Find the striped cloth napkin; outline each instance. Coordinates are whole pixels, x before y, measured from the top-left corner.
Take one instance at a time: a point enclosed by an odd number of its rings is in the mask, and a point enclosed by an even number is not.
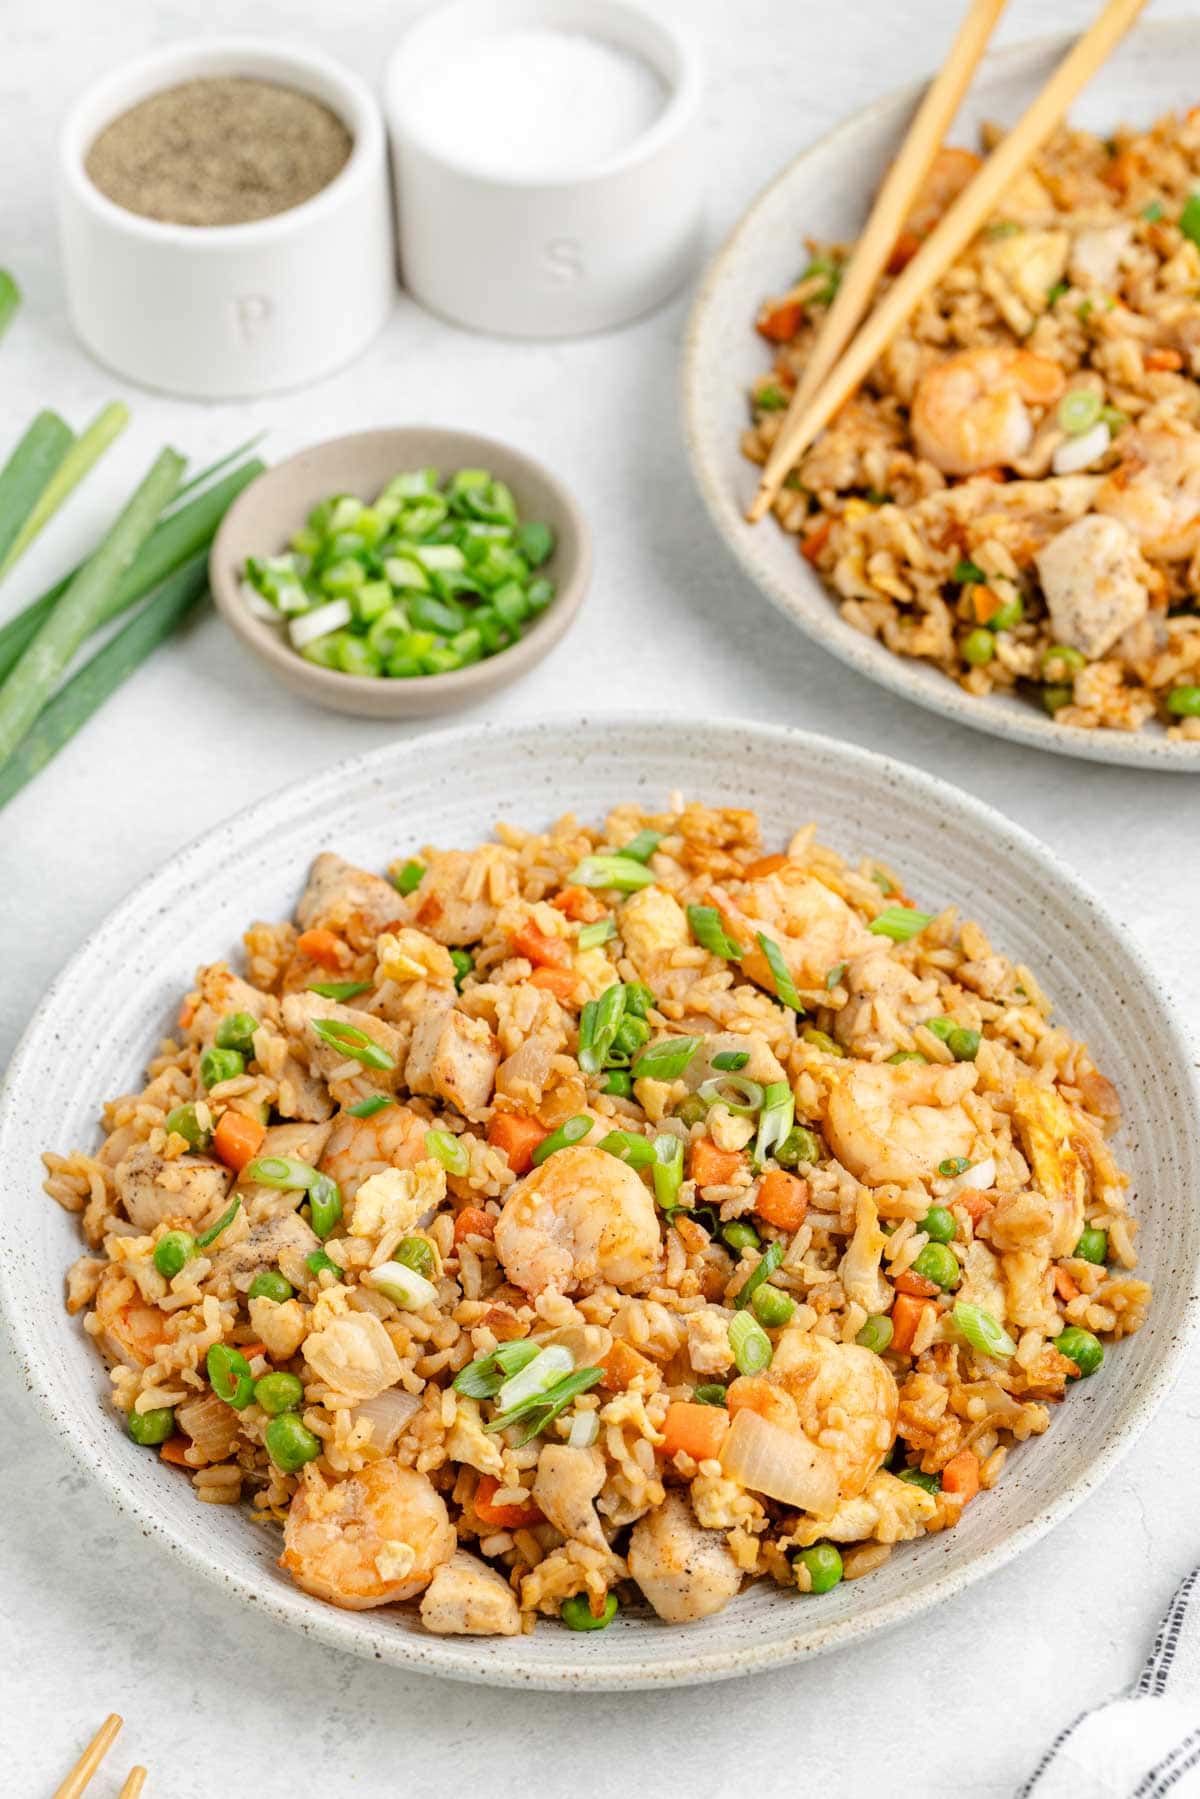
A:
[[[1140,1677],[1129,1692],[1079,1716],[1057,1736],[1017,1794],[1017,1799],[1169,1799],[1198,1799],[1200,1792],[1200,1575],[1200,1567],[1185,1578],[1173,1596]]]

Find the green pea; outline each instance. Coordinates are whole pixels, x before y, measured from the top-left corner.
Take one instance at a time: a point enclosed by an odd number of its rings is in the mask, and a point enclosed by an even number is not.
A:
[[[822,1594],[831,1590],[843,1579],[843,1562],[839,1551],[832,1543],[822,1542],[801,1550],[796,1560],[808,1570],[811,1594]]]
[[[956,1026],[949,1033],[946,1039],[947,1046],[957,1062],[971,1062],[975,1060],[981,1043],[981,1031]]]
[[[631,1074],[626,1070],[618,1070],[607,1071],[601,1086],[601,1092],[610,1095],[628,1098],[632,1096],[633,1082]]]
[[[237,1050],[213,1047],[204,1053],[200,1062],[200,1077],[207,1090],[220,1083],[234,1078],[245,1071],[245,1058]]]
[[[237,1012],[223,1017],[218,1025],[215,1037],[216,1046],[222,1049],[236,1050],[249,1058],[253,1052],[252,1040],[255,1031],[259,1028],[257,1020],[248,1012]]]
[[[277,1303],[282,1303],[293,1297],[294,1289],[290,1282],[276,1269],[262,1269],[254,1278],[248,1290],[248,1299],[266,1298]]]
[[[831,1037],[826,1033],[814,1027],[808,1027],[802,1033],[803,1041],[819,1049],[824,1053],[838,1057],[842,1057],[844,1052],[841,1046]]]
[[[1104,1358],[1103,1346],[1095,1335],[1088,1331],[1077,1327],[1068,1327],[1053,1342],[1059,1353],[1075,1364],[1079,1371],[1079,1376],[1068,1376],[1072,1379],[1090,1376],[1100,1368]]]
[[[182,1231],[171,1231],[162,1237],[156,1245],[153,1254],[154,1267],[166,1280],[173,1280],[195,1253],[194,1237]]]
[[[882,1354],[890,1345],[894,1332],[892,1321],[887,1315],[875,1314],[869,1316],[857,1334],[855,1342],[877,1354]]]
[[[796,1125],[791,1128],[787,1135],[774,1151],[775,1159],[780,1166],[787,1167],[816,1163],[820,1156],[820,1142],[812,1131],[803,1126]]]
[[[618,1610],[618,1600],[616,1594],[610,1593],[606,1596],[603,1613],[598,1617],[593,1616],[587,1594],[577,1594],[563,1600],[560,1612],[562,1620],[568,1628],[577,1631],[592,1631],[604,1629],[611,1623]]]
[[[156,1446],[162,1444],[175,1432],[175,1415],[172,1407],[154,1409],[141,1413],[131,1409],[127,1421],[128,1435],[141,1446]]]
[[[1200,717],[1200,685],[1185,684],[1174,688],[1168,695],[1165,702],[1167,711],[1175,717]]]
[[[1057,711],[1072,703],[1074,696],[1073,686],[1065,684],[1049,684],[1043,687],[1041,696],[1043,705],[1046,711],[1053,716]]]
[[[211,1137],[211,1130],[200,1124],[196,1104],[186,1104],[172,1109],[167,1115],[164,1123],[167,1131],[182,1136],[192,1149],[201,1149],[207,1147]]]
[[[918,1227],[926,1233],[933,1242],[940,1244],[948,1244],[952,1242],[957,1232],[957,1223],[950,1211],[940,1206],[935,1206],[930,1209]]]
[[[944,1243],[937,1241],[926,1245],[912,1263],[912,1271],[923,1278],[933,1281],[943,1290],[951,1290],[959,1285],[962,1271],[956,1257]]]
[[[455,986],[460,991],[465,980],[474,968],[474,958],[468,953],[460,949],[451,949],[450,954],[455,970]]]
[[[678,1119],[690,1128],[695,1125],[702,1123],[706,1116],[707,1108],[704,1101],[696,1094],[690,1094],[675,1108],[675,1114]]]
[[[1009,630],[1022,620],[1024,612],[1023,602],[1018,595],[991,614],[986,626],[991,633]]]
[[[751,1308],[758,1322],[768,1329],[780,1329],[787,1325],[795,1312],[795,1302],[785,1293],[773,1286],[765,1283],[754,1292],[751,1302]]]
[[[926,1473],[920,1467],[908,1467],[901,1471],[898,1477],[901,1480],[919,1487],[927,1493],[936,1494],[941,1491],[941,1475]]]
[[[1104,1265],[1108,1259],[1108,1236],[1104,1230],[1088,1227],[1082,1233],[1073,1251],[1075,1257],[1097,1265]]]
[[[426,1279],[432,1279],[435,1268],[435,1254],[432,1244],[425,1238],[413,1235],[402,1240],[394,1252],[394,1259]]]
[[[325,1270],[329,1270],[333,1275],[336,1281],[340,1282],[343,1278],[343,1271],[328,1255],[324,1250],[318,1250],[309,1254],[305,1259],[305,1265],[311,1274],[318,1276]]]
[[[321,1452],[321,1440],[308,1429],[294,1412],[287,1412],[272,1418],[264,1433],[265,1446],[274,1464],[285,1474],[295,1473]]]
[[[736,1220],[722,1226],[721,1235],[725,1243],[731,1248],[739,1251],[760,1246],[760,1239],[755,1229],[744,1221]]]
[[[969,632],[961,643],[961,653],[965,661],[973,667],[986,666],[995,656],[995,644],[992,632],[981,626]]]
[[[303,1398],[303,1386],[298,1376],[284,1371],[274,1371],[258,1379],[254,1387],[254,1401],[265,1411],[273,1417],[298,1410]]]
[[[1087,666],[1087,657],[1074,646],[1057,644],[1050,647],[1042,654],[1040,668],[1044,679],[1064,684],[1071,677]]]

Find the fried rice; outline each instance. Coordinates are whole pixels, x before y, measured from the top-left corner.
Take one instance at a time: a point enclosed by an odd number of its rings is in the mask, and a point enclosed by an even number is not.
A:
[[[972,694],[1017,693],[1039,703],[1065,725],[1135,731],[1158,720],[1174,739],[1200,740],[1200,202],[1200,108],[1138,132],[1123,128],[1110,140],[1065,127],[1037,154],[988,222],[919,306],[865,383],[791,472],[773,510],[835,597],[844,621],[899,655],[927,659]],[[757,328],[775,346],[774,365],[755,383],[745,454],[764,463],[852,246],[810,243],[811,261],[794,287],[763,304]],[[942,150],[912,214],[900,230],[881,294],[979,166],[971,151]]]
[[[505,826],[483,847],[425,850],[382,877],[321,853],[291,922],[250,926],[242,975],[220,962],[201,968],[141,1092],[109,1101],[99,1149],[45,1157],[50,1195],[78,1216],[87,1249],[67,1275],[67,1304],[108,1361],[114,1405],[140,1453],[158,1453],[206,1504],[238,1505],[282,1540],[281,1563],[308,1592],[349,1609],[413,1601],[432,1632],[515,1635],[544,1614],[583,1630],[643,1601],[670,1623],[714,1614],[757,1576],[812,1596],[879,1567],[897,1543],[957,1526],[967,1505],[999,1481],[1012,1446],[1047,1431],[1053,1409],[1148,1312],[1122,1174],[1106,1142],[1120,1120],[1116,1091],[1052,1012],[1034,977],[953,910],[921,912],[892,867],[841,859],[804,827],[783,850],[764,854],[755,815],[673,802],[661,816],[622,806],[596,831],[567,816],[542,835]]]

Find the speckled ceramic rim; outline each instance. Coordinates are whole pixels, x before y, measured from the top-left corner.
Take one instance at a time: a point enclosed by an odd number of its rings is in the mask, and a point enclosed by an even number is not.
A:
[[[693,471],[712,521],[747,575],[787,617],[822,647],[871,680],[897,694],[970,728],[1066,756],[1168,772],[1200,773],[1200,743],[1169,740],[1157,725],[1132,733],[1056,725],[1027,702],[995,696],[975,699],[931,666],[900,657],[844,622],[818,577],[795,556],[795,579],[783,579],[764,550],[763,533],[780,530],[773,518],[752,527],[741,511],[753,492],[752,480],[741,491],[731,487],[728,470],[730,446],[710,415],[705,396],[729,378],[726,345],[716,337],[712,319],[719,292],[751,256],[761,259],[761,247],[754,242],[759,216],[794,186],[803,186],[811,166],[832,159],[853,160],[863,132],[890,120],[897,140],[927,84],[923,81],[898,89],[853,114],[795,158],[756,197],[710,263],[689,315],[681,371],[681,391],[685,436]],[[1129,42],[1153,50],[1176,65],[1194,63],[1200,40],[1199,21],[1181,19],[1140,23],[1129,35]],[[1067,32],[1027,40],[985,57],[976,84],[1064,54],[1079,34]],[[804,605],[800,588],[822,601],[820,607]],[[797,231],[804,229],[798,208]]]
[[[561,1661],[534,1651],[539,1638],[476,1642],[405,1633],[387,1612],[341,1613],[264,1574],[257,1581],[233,1573],[205,1546],[203,1528],[177,1530],[146,1502],[99,1405],[86,1414],[70,1403],[37,1354],[36,1321],[29,1319],[32,1280],[19,1269],[29,1257],[21,1207],[49,1204],[31,1187],[0,1208],[0,1300],[30,1392],[82,1467],[149,1536],[242,1602],[329,1645],[414,1669],[489,1684],[603,1690],[682,1685],[775,1669],[915,1618],[999,1568],[1061,1520],[1107,1477],[1136,1439],[1175,1379],[1197,1321],[1200,1225],[1192,1222],[1191,1188],[1200,1175],[1200,1100],[1190,1054],[1166,994],[1131,937],[1114,922],[1055,855],[998,813],[937,779],[867,751],[776,727],[634,715],[548,720],[544,724],[445,731],[350,759],[255,804],[196,841],[136,888],[77,952],[48,991],[11,1064],[0,1104],[0,1167],[27,1169],[41,1146],[21,1131],[22,1108],[45,1102],[45,1075],[61,1062],[62,1020],[55,1008],[70,1005],[95,984],[96,973],[143,925],[192,912],[220,869],[247,864],[263,845],[302,825],[336,841],[327,824],[341,802],[372,788],[395,803],[412,790],[420,769],[466,766],[533,770],[527,824],[549,806],[569,804],[572,764],[603,763],[611,801],[631,798],[666,777],[701,798],[719,783],[706,770],[724,774],[726,796],[761,757],[772,772],[772,803],[808,806],[819,782],[883,797],[898,834],[915,844],[918,818],[926,850],[941,866],[946,855],[974,845],[1001,865],[1015,895],[1004,901],[1071,920],[1069,943],[1090,944],[1092,957],[1104,965],[1106,1004],[1126,1030],[1133,1018],[1153,1020],[1154,1074],[1138,1090],[1170,1095],[1172,1139],[1180,1159],[1149,1205],[1174,1208],[1178,1227],[1165,1254],[1180,1257],[1159,1278],[1171,1275],[1175,1305],[1159,1317],[1155,1345],[1137,1379],[1123,1375],[1119,1356],[1103,1396],[1105,1415],[1122,1414],[1084,1463],[1080,1477],[995,1543],[961,1565],[939,1569],[959,1533],[909,1546],[920,1578],[907,1578],[889,1603],[871,1603],[871,1579],[848,1589],[858,1609],[835,1623],[781,1595],[778,1604],[798,1604],[794,1634],[701,1649],[693,1633],[630,1619],[603,1636],[563,1637]],[[1100,971],[1084,947],[1060,972],[1080,993],[1092,990]],[[1054,1426],[1065,1451],[1072,1443],[1070,1407]],[[1075,1397],[1081,1432],[1092,1415],[1092,1393]],[[645,1650],[627,1651],[632,1633],[645,1631]],[[990,899],[981,895],[978,911],[986,924]]]

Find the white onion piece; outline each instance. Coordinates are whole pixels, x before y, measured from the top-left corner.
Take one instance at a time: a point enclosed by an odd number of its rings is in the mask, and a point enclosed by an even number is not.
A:
[[[996,1170],[994,1158],[989,1156],[974,1164],[951,1181],[946,1197],[952,1199],[964,1190],[975,1190],[986,1191],[992,1188],[995,1182]]]
[[[398,1387],[393,1387],[360,1404],[354,1411],[355,1420],[366,1418],[372,1425],[371,1446],[388,1453],[420,1406],[420,1399]]]
[[[352,614],[349,602],[344,599],[335,599],[293,619],[288,628],[293,647],[299,649],[345,626],[350,622]]]
[[[1107,423],[1101,420],[1086,432],[1067,439],[1055,450],[1052,460],[1052,470],[1055,475],[1066,475],[1086,469],[1106,452],[1111,442],[1111,433]]]
[[[562,1345],[553,1344],[543,1349],[522,1369],[508,1379],[500,1389],[497,1398],[497,1406],[502,1413],[517,1404],[540,1394],[562,1377],[575,1371],[575,1363],[570,1351]]]
[[[573,1418],[567,1441],[569,1447],[576,1449],[586,1449],[595,1443],[599,1434],[599,1417],[596,1411],[577,1411]]]
[[[277,624],[281,621],[278,609],[254,587],[248,582],[243,581],[240,585],[240,596],[248,612],[257,619]]]
[[[437,1289],[430,1281],[405,1265],[391,1260],[369,1270],[362,1278],[365,1284],[382,1293],[403,1309],[420,1310],[437,1301]]]
[[[790,1431],[768,1421],[745,1407],[737,1412],[720,1449],[720,1460],[725,1474],[743,1486],[791,1506],[823,1516],[831,1515],[838,1503],[839,1487],[835,1462],[828,1452],[812,1444],[800,1431]]]

